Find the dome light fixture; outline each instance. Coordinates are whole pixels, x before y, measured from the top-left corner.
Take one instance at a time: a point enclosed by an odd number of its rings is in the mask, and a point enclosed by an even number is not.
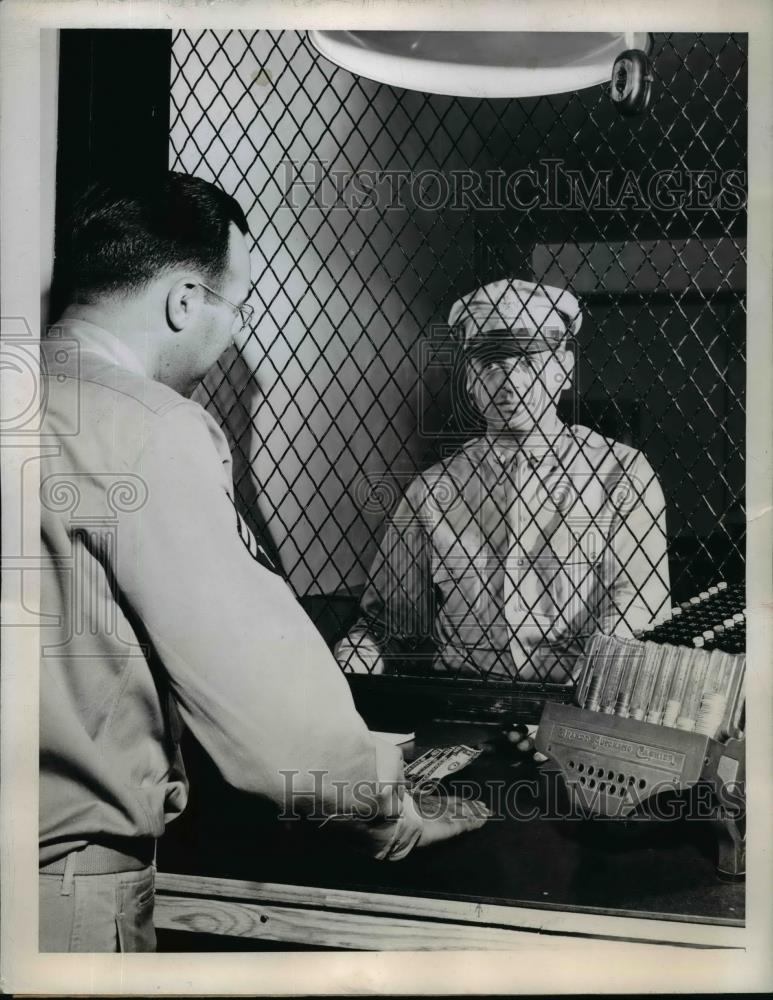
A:
[[[652,37],[646,32],[608,33],[594,32],[457,31],[310,31],[310,40],[319,53],[335,64],[358,76],[395,87],[428,93],[471,98],[528,98],[573,91],[609,82],[613,67],[622,54],[635,50],[646,56],[652,48]]]

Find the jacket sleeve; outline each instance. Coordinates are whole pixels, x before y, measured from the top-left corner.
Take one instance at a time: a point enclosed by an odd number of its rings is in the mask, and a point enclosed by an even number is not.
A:
[[[640,452],[615,489],[613,501],[617,512],[610,551],[612,584],[608,593],[604,619],[604,631],[627,635],[635,631],[647,629],[670,613],[670,599],[665,500],[662,489],[655,473],[644,455]]]
[[[378,851],[399,850],[402,806],[402,754],[380,749],[355,709],[348,685],[322,638],[283,580],[260,562],[238,528],[237,514],[229,496],[230,476],[214,444],[212,432],[196,404],[184,404],[167,413],[149,435],[135,469],[147,485],[147,501],[138,512],[120,521],[113,577],[122,599],[142,625],[153,654],[164,667],[183,719],[231,785],[248,792],[262,794],[284,808],[356,813],[378,821]]]
[[[421,650],[431,637],[434,619],[433,585],[431,571],[430,545],[421,516],[421,495],[415,482],[387,522],[385,532],[371,567],[369,579],[361,600],[359,618],[336,647],[336,656],[343,669],[355,672],[382,672],[390,661],[406,661]]]

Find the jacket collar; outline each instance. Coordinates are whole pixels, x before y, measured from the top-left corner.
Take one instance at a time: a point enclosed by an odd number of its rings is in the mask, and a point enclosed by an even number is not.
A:
[[[114,366],[146,377],[150,377],[137,356],[123,341],[108,330],[84,319],[73,318],[63,320],[53,325],[54,328],[66,330],[67,334],[77,340],[82,353],[97,357]]]

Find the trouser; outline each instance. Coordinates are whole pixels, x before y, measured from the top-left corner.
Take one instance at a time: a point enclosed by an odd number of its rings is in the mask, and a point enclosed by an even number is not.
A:
[[[91,848],[71,853],[61,862],[42,870],[39,877],[39,952],[133,952],[156,951],[156,938],[153,920],[155,865],[141,865],[133,859],[116,859],[113,867],[131,867],[132,870],[79,874],[79,870],[107,866],[88,864]]]

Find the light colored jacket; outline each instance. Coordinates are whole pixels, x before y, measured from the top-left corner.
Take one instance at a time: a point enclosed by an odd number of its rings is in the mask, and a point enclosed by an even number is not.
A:
[[[274,572],[232,503],[231,457],[222,431],[202,407],[146,376],[133,355],[112,334],[88,323],[69,321],[43,344],[41,364],[47,375],[41,491],[43,557],[40,698],[40,865],[106,836],[157,837],[186,804],[187,784],[177,744],[182,719],[232,785],[301,811],[352,812],[377,818],[361,825],[368,850],[380,857],[402,857],[417,842],[421,827],[408,797],[380,787],[363,806],[367,783],[401,781],[402,753],[372,735],[355,709],[348,686],[326,644],[281,577]]]
[[[499,438],[484,436],[468,442],[459,452],[414,479],[387,524],[361,603],[362,616],[335,650],[341,665],[347,670],[375,672],[423,659],[426,665],[444,673],[570,683],[586,640],[595,630],[629,636],[668,615],[670,608],[665,502],[657,477],[643,453],[578,425],[563,427],[553,439],[522,449],[504,445]]]

